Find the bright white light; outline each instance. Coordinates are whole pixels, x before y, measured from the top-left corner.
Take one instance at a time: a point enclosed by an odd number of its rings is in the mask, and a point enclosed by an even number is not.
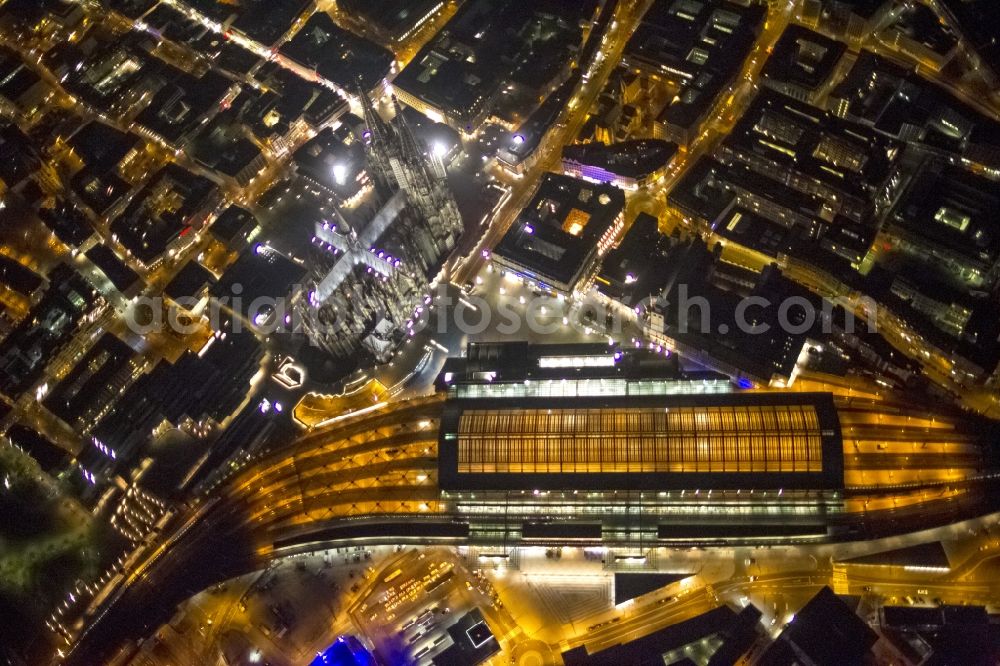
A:
[[[339,185],[344,185],[346,181],[347,172],[347,168],[342,164],[336,164],[333,168],[333,173],[335,182]]]
[[[448,150],[446,145],[441,142],[435,142],[432,149],[434,154],[439,157],[443,157],[447,154]]]
[[[516,145],[520,145],[524,143],[525,142],[525,138],[522,134],[517,134],[513,136],[513,141]]]
[[[553,356],[539,358],[538,364],[540,368],[570,368],[593,367],[611,367],[615,365],[616,359],[614,356],[600,356],[552,357]]]

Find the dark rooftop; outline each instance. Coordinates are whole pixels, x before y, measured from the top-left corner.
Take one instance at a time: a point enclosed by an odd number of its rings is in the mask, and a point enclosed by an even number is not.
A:
[[[92,121],[83,127],[70,138],[68,142],[75,152],[89,169],[99,172],[105,172],[117,166],[121,161],[140,141],[139,137],[121,132],[115,128],[97,121]]]
[[[25,296],[31,296],[43,283],[43,279],[33,271],[19,262],[5,255],[0,254],[0,284],[5,286]]]
[[[86,252],[86,256],[107,278],[120,292],[125,293],[141,281],[141,277],[126,264],[107,246],[103,244],[97,244]]]
[[[786,666],[792,663],[802,663],[803,656],[817,666],[841,666],[845,664],[863,664],[878,636],[855,612],[827,587],[823,587],[794,617],[760,659],[759,666]]]
[[[841,42],[833,40],[799,25],[791,24],[786,29],[776,44],[762,71],[762,76],[766,82],[771,81],[793,85],[807,91],[815,91],[828,80],[838,62],[847,49],[846,45]]]
[[[46,408],[73,428],[93,423],[100,411],[110,405],[127,384],[133,368],[132,362],[136,355],[130,347],[110,333],[105,333],[62,380],[52,390],[42,401]]]
[[[677,208],[686,216],[705,219],[711,225],[733,206],[736,197],[728,188],[724,179],[725,171],[724,165],[709,157],[703,156],[693,165],[689,167],[667,196],[667,202],[672,206]]]
[[[346,122],[335,130],[330,127],[325,128],[311,140],[300,147],[294,154],[294,161],[298,172],[346,199],[356,195],[362,188],[367,163],[363,144],[353,134],[354,120],[361,121],[355,115],[345,117]]]
[[[511,0],[471,0],[464,3],[437,36],[426,44],[394,81],[395,87],[441,110],[445,115],[463,125],[483,118],[496,102],[500,89],[510,81],[517,80],[529,87],[537,85],[541,79],[550,81],[567,59],[559,56],[583,41],[579,23],[593,16],[597,4],[592,1],[567,3],[554,0],[538,0],[528,3]]]
[[[226,271],[220,279],[210,291],[213,296],[220,298],[233,296],[234,285],[240,285],[242,289],[241,294],[244,311],[237,313],[248,319],[252,318],[248,308],[256,298],[283,298],[288,296],[293,286],[300,283],[307,270],[276,252],[258,252],[256,248],[251,248],[246,251]]]
[[[994,0],[942,0],[941,4],[956,20],[963,35],[980,57],[1000,76],[1000,45],[996,37],[996,28],[1000,23],[1000,5]]]
[[[228,244],[240,239],[244,240],[258,228],[259,224],[253,213],[234,204],[226,208],[224,212],[218,216],[209,229],[210,233],[221,242]]]
[[[774,170],[802,173],[812,181],[821,183],[832,192],[841,192],[862,201],[869,201],[890,175],[897,151],[895,143],[867,127],[845,121],[817,108],[777,92],[765,90],[759,93],[727,138],[724,145],[726,155],[743,161],[756,171],[769,174]]]
[[[673,583],[693,575],[692,573],[687,572],[683,573],[614,573],[614,605],[619,605],[627,601],[653,592]]]
[[[503,258],[522,271],[545,283],[551,283],[564,289],[571,288],[584,269],[589,257],[595,254],[601,241],[605,239],[624,211],[625,195],[620,189],[607,185],[595,185],[566,176],[546,172],[534,197],[495,249],[494,255]]]
[[[485,661],[500,651],[500,646],[486,622],[482,613],[478,608],[474,608],[446,630],[454,643],[432,659],[433,666],[476,666]]]
[[[132,200],[128,207],[109,225],[113,234],[140,261],[148,265],[161,257],[171,242],[192,230],[190,217],[203,208],[217,190],[215,184],[203,176],[194,174],[173,163],[158,171]]]
[[[437,11],[443,4],[438,0],[381,0],[374,2],[367,0],[340,0],[339,5],[341,10],[377,28],[383,34],[394,40],[398,40],[417,28],[431,13]]]
[[[1000,208],[1000,196],[993,181],[956,167],[928,165],[916,176],[906,193],[900,198],[892,213],[892,220],[908,232],[933,245],[939,245],[974,260],[990,264],[1000,258],[1000,225],[994,213]]]
[[[52,474],[68,466],[72,459],[71,454],[31,428],[20,424],[14,424],[6,431],[6,437],[16,446],[24,451],[32,457],[46,473]]]
[[[3,47],[0,51],[0,96],[12,101],[16,100],[31,88],[42,80],[33,70],[23,63],[16,54]]]
[[[192,155],[198,162],[231,178],[243,178],[246,174],[246,170],[262,157],[262,151],[255,143],[242,135],[241,127],[227,114],[225,118],[217,117],[213,123],[193,141]],[[262,159],[259,167],[265,166]]]
[[[81,200],[99,216],[107,214],[113,207],[122,202],[124,198],[132,189],[130,185],[113,171],[101,171],[86,167],[77,174],[71,181],[71,187]]]
[[[164,292],[172,299],[184,305],[190,304],[194,300],[196,300],[201,292],[215,283],[215,279],[209,271],[196,261],[191,260],[181,269],[165,288]]]
[[[617,246],[606,253],[596,280],[596,285],[600,293],[634,308],[642,300],[658,294],[666,287],[670,269],[667,259],[672,245],[671,241],[659,232],[657,219],[645,213],[640,213]]]
[[[562,658],[566,666],[604,666],[612,664],[643,666],[650,666],[663,663],[663,654],[713,635],[728,631],[737,622],[737,614],[726,606],[721,606],[699,616],[671,625],[626,643],[617,645],[591,654],[582,646],[563,653]]]
[[[83,280],[75,270],[65,264],[61,264],[48,273],[49,285],[40,301],[32,307],[28,314],[0,343],[0,388],[10,399],[16,399],[40,378],[48,362],[59,349],[74,335],[81,320],[99,304],[100,298],[91,286]]]
[[[322,76],[343,90],[355,90],[359,77],[365,90],[373,89],[379,81],[387,76],[394,59],[392,52],[370,41],[337,26],[327,14],[319,12],[313,15],[292,40],[280,47],[283,54],[307,68],[314,69]]]
[[[942,545],[938,540],[934,542],[885,551],[869,555],[855,557],[843,560],[848,563],[864,565],[937,567],[950,568],[949,561]]]
[[[11,188],[17,185],[36,171],[40,165],[40,159],[31,140],[14,125],[1,125],[0,130],[0,178],[7,186]]]
[[[46,226],[53,231],[57,238],[71,247],[78,248],[94,235],[94,230],[85,214],[76,205],[64,200],[57,200],[54,207],[46,207],[39,210],[39,217]]]

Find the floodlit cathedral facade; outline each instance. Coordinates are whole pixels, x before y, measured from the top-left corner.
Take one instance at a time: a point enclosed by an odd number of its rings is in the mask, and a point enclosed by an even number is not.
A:
[[[377,213],[363,225],[350,225],[338,211],[335,219],[317,223],[315,238],[320,250],[312,268],[311,283],[302,304],[303,325],[311,343],[338,357],[347,357],[364,348],[381,361],[388,359],[402,337],[404,327],[444,258],[450,253],[463,229],[462,220],[449,186],[442,157],[425,149],[415,136],[397,106],[395,120],[390,124],[381,119],[368,95],[361,90],[365,127],[364,135],[368,166],[378,203]]]

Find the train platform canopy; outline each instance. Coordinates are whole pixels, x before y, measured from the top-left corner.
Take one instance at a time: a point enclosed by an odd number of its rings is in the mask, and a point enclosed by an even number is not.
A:
[[[729,393],[463,399],[451,398],[444,408],[439,437],[439,484],[444,491],[506,490],[519,491],[577,490],[581,491],[660,490],[805,490],[838,491],[843,489],[843,450],[838,415],[831,395],[819,393],[774,393],[739,391]]]

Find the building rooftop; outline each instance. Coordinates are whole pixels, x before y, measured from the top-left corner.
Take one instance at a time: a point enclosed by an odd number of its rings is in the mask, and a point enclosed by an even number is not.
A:
[[[85,214],[77,206],[63,199],[57,199],[52,207],[44,207],[39,210],[39,218],[62,242],[77,249],[94,235],[94,230]]]
[[[30,296],[43,285],[43,279],[32,270],[14,259],[0,253],[0,284],[25,296]]]
[[[447,631],[452,640],[452,645],[431,659],[433,666],[476,666],[482,663],[500,651],[500,646],[485,620],[482,613],[478,608],[474,608],[459,619],[456,623],[449,627]]]
[[[512,81],[537,89],[555,77],[568,59],[567,50],[582,43],[580,23],[591,20],[595,12],[596,1],[568,3],[551,0],[529,3],[506,0],[471,0],[462,5],[441,31],[427,43],[393,82],[394,88],[410,96],[435,109],[449,120],[463,127],[485,119],[487,113],[500,103],[500,90]],[[515,115],[526,116],[527,112],[521,108]]]
[[[831,96],[839,115],[859,120],[888,135],[919,140],[937,148],[960,153],[975,145],[982,145],[995,149],[1000,146],[1000,124],[994,119],[983,116],[970,106],[956,99],[911,71],[863,49],[849,73],[834,90]]]
[[[1000,46],[996,37],[996,26],[1000,24],[1000,5],[990,0],[942,0],[941,5],[956,21],[963,36],[975,51],[994,72],[1000,75]]]
[[[865,663],[871,648],[878,639],[878,635],[850,607],[828,588],[824,587],[799,611],[757,663],[763,666],[785,666],[791,663],[800,663],[805,659],[817,666],[834,666]]]
[[[109,125],[96,121],[92,121],[83,126],[74,134],[67,141],[75,153],[88,168],[97,172],[106,172],[118,166],[128,153],[142,142],[137,135],[127,134]]]
[[[829,79],[840,59],[847,50],[846,44],[829,38],[799,25],[791,24],[784,31],[775,46],[762,71],[764,81],[791,85],[806,91],[815,91]]]
[[[180,303],[179,299],[183,299],[182,305],[188,305],[198,300],[200,294],[215,283],[215,279],[211,273],[196,261],[192,260],[185,265],[165,287],[164,293],[172,299]]]
[[[352,115],[345,117],[344,123],[336,129],[329,127],[325,128],[296,151],[293,158],[298,173],[305,176],[335,193],[343,199],[348,199],[358,194],[368,179],[366,170],[367,162],[363,143],[354,135],[354,128],[361,124],[361,119]]]
[[[218,108],[233,85],[232,81],[214,70],[210,70],[198,77],[162,63],[156,76],[159,87],[148,106],[136,117],[135,121],[169,143],[176,145],[182,144],[201,128],[202,121]]]
[[[11,101],[17,100],[24,93],[42,80],[33,70],[23,63],[17,54],[5,48],[0,48],[0,96]]]
[[[756,170],[764,172],[757,161],[766,162],[768,167],[793,171],[828,188],[865,201],[873,200],[876,192],[890,176],[899,150],[895,143],[869,128],[845,121],[822,110],[773,91],[761,91],[725,140],[725,154],[746,163]]]
[[[4,433],[11,443],[25,452],[33,458],[45,472],[53,475],[70,464],[72,460],[70,453],[33,429],[20,424],[14,424]]]
[[[73,428],[93,424],[102,410],[111,404],[130,381],[137,355],[129,346],[110,333],[105,333],[62,380],[55,386],[42,402],[47,409]]]
[[[645,213],[640,213],[617,246],[608,251],[603,260],[595,282],[599,292],[632,308],[642,300],[659,294],[667,285],[670,267],[667,261],[673,243],[659,232],[657,219]]]
[[[365,90],[371,90],[388,75],[394,60],[392,52],[381,46],[337,26],[326,13],[316,12],[297,33],[294,38],[281,47],[282,54],[309,69],[315,69],[319,75],[332,82],[341,89],[353,91],[357,86],[359,78]]]
[[[110,228],[115,239],[144,264],[149,265],[159,259],[175,239],[192,231],[191,217],[205,206],[217,191],[215,184],[203,176],[194,174],[174,164],[170,164],[159,171],[132,200],[124,212],[111,222]]]
[[[38,170],[41,162],[34,145],[26,135],[13,125],[0,125],[0,178],[9,188],[13,188]]]
[[[505,342],[501,343],[469,343],[466,356],[448,358],[438,381],[438,388],[451,391],[458,398],[517,397],[544,397],[553,394],[569,397],[600,395],[601,379],[623,380],[626,385],[614,387],[630,395],[657,394],[671,392],[724,392],[729,390],[730,382],[727,376],[708,371],[694,372],[682,370],[676,357],[667,357],[642,349],[624,350],[601,343],[585,344],[532,344],[525,342]]]
[[[838,421],[831,398],[825,394],[792,395],[745,393],[697,395],[633,396],[626,398],[527,398],[514,402],[501,400],[463,401],[447,407],[442,420],[439,481],[443,490],[590,490],[781,489],[842,489],[843,465]],[[552,440],[550,433],[560,433],[559,440]]]
[[[439,0],[381,0],[375,3],[365,0],[340,0],[339,6],[341,10],[376,28],[379,32],[394,41],[401,41],[416,32],[432,14],[436,13],[444,4]]]
[[[48,363],[56,352],[74,335],[80,322],[101,302],[99,295],[71,267],[61,264],[49,273],[49,285],[40,301],[32,307],[27,316],[0,342],[0,388],[10,399],[16,399],[39,379]]]
[[[190,153],[199,163],[229,177],[244,181],[252,167],[257,167],[258,171],[266,166],[261,149],[252,141],[244,136],[240,124],[235,121],[234,114],[219,115],[193,142]]]
[[[631,66],[643,68],[659,76],[679,82],[681,88],[674,101],[667,105],[658,120],[667,124],[687,129],[703,117],[721,91],[734,77],[753,45],[756,34],[763,23],[766,12],[764,6],[754,5],[746,7],[722,0],[657,0],[647,12],[626,46],[624,58]]]
[[[585,166],[591,166],[628,178],[640,180],[665,167],[679,150],[677,144],[655,139],[640,139],[608,145],[600,143],[577,144],[566,146],[563,150],[563,161],[572,161]]]
[[[106,244],[96,244],[86,252],[86,257],[99,269],[119,292],[126,293],[141,281],[140,276],[121,260]]]
[[[694,165],[689,167],[681,178],[667,195],[667,203],[680,210],[685,216],[704,219],[711,225],[734,206],[735,196],[728,187],[724,178],[726,171],[724,165],[709,157],[702,156]]]
[[[253,75],[268,92],[249,89],[244,89],[231,106],[240,119],[254,134],[259,140],[264,141],[273,135],[285,136],[300,119],[316,129],[331,122],[348,111],[349,105],[345,99],[329,88],[303,78],[274,62],[269,62],[262,65]]]
[[[249,321],[254,313],[249,312],[249,306],[258,298],[282,299],[288,296],[293,286],[300,283],[307,272],[305,268],[276,252],[266,250],[261,244],[246,250],[225,272],[220,279],[210,290],[212,295],[218,298],[232,298],[236,284],[241,286],[242,309],[238,314]]]
[[[81,452],[80,461],[86,471],[96,476],[131,468],[155,427],[165,421],[177,427],[189,420],[199,426],[208,422],[221,423],[235,413],[246,397],[250,380],[259,370],[259,365],[264,353],[255,335],[245,328],[239,332],[232,330],[232,322],[227,320],[220,324],[221,328],[201,352],[186,351],[174,364],[164,360],[125,390],[112,409],[92,428],[92,445]],[[195,457],[203,456],[204,451],[196,451]]]
[[[225,244],[232,244],[239,240],[246,240],[260,227],[255,215],[249,211],[234,204],[227,207],[225,211],[218,216],[211,226],[209,230],[213,237]]]
[[[239,4],[220,0],[183,0],[185,4],[205,14],[219,23],[232,22],[232,27],[266,46],[270,46],[289,31],[297,19],[302,16],[313,3],[308,0],[242,0]]]
[[[441,385],[449,387],[449,399],[442,417],[439,445],[439,484],[443,490],[480,489],[508,490],[717,489],[840,489],[843,484],[843,456],[838,417],[829,394],[734,392],[727,379],[713,374],[689,376],[668,361],[644,351],[618,351],[605,345],[538,345],[511,343],[471,347],[467,358],[445,366]]]
[[[725,633],[737,623],[738,615],[726,606],[722,606],[701,615],[676,623],[633,640],[590,654],[583,645],[562,654],[563,662],[568,666],[595,666],[607,664],[632,664],[641,666],[664,663],[664,654],[710,637]]]
[[[557,120],[579,84],[581,77],[579,70],[575,70],[572,74],[536,108],[508,139],[498,152],[498,159],[509,165],[517,165],[533,154],[543,138]]]
[[[993,181],[957,167],[932,164],[926,165],[917,175],[906,192],[901,196],[891,214],[892,222],[925,243],[942,247],[976,261],[991,264],[1000,258],[1000,224],[994,214],[1000,207],[1000,196]]]
[[[615,572],[614,577],[614,604],[617,606],[625,602],[658,590],[677,581],[690,577],[692,573],[669,573]]]
[[[948,54],[954,49],[958,42],[958,37],[946,23],[940,20],[935,11],[925,4],[917,2],[905,5],[899,8],[896,20],[892,27],[910,39],[937,54],[943,56]]]
[[[494,256],[501,257],[524,273],[542,282],[570,289],[581,276],[590,257],[597,253],[599,245],[614,228],[624,210],[625,196],[620,189],[607,185],[595,185],[567,176],[545,173],[536,194],[494,250]]]
[[[107,214],[131,192],[132,186],[114,171],[100,171],[86,167],[72,178],[71,187],[83,203],[93,210],[97,215],[102,216]]]
[[[669,263],[673,268],[667,288],[656,302],[647,309],[662,316],[664,332],[689,354],[706,355],[715,365],[729,373],[745,376],[765,385],[778,378],[785,382],[790,380],[807,339],[822,333],[822,317],[817,316],[808,328],[800,328],[806,318],[803,310],[797,307],[786,312],[797,331],[793,333],[779,321],[779,304],[788,298],[804,299],[812,304],[814,314],[824,311],[821,299],[808,290],[783,276],[777,268],[769,266],[757,273],[719,260],[718,253],[709,250],[701,240],[677,244]],[[735,313],[747,295],[764,299],[767,304],[752,310],[750,318],[742,322]],[[697,299],[704,299],[707,307],[690,306]]]

